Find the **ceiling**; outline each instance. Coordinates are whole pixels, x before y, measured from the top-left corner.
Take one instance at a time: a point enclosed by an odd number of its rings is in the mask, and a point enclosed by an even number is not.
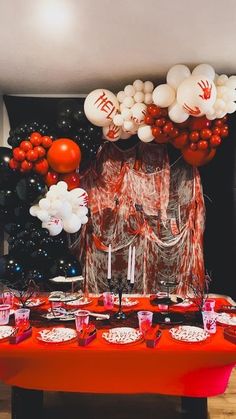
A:
[[[102,87],[117,91],[136,79],[151,80],[155,82],[162,80],[170,67],[178,63],[189,64],[192,68],[195,64],[206,62],[214,66],[218,73],[236,74],[236,0],[206,0],[180,0],[176,1],[166,0],[42,0],[0,0],[0,89],[1,93],[28,94],[68,94],[87,93],[96,88]]]

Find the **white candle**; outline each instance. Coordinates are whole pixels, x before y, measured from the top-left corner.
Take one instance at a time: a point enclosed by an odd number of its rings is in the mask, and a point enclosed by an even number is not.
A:
[[[132,254],[132,258],[131,273],[131,278],[130,283],[133,284],[134,284],[134,280],[135,266],[135,245],[133,248]]]
[[[128,259],[128,264],[127,277],[128,282],[131,278],[131,257],[132,249],[130,244],[129,248]]]
[[[110,279],[111,279],[111,244],[109,244],[108,253],[108,265],[107,278]]]

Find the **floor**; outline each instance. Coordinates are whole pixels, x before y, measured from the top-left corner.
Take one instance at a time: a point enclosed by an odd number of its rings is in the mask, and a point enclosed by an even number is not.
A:
[[[123,396],[119,395],[115,396],[103,395],[99,395],[63,393],[54,393],[45,393],[44,408],[44,419],[66,419],[76,419],[81,416],[84,419],[104,419],[108,418],[117,419],[152,419],[156,418],[165,419],[180,419],[180,404],[179,398],[174,397],[145,395]],[[236,368],[231,377],[229,387],[224,395],[208,399],[209,415],[209,419],[236,419]],[[11,419],[10,408],[10,388],[0,383],[0,419]]]

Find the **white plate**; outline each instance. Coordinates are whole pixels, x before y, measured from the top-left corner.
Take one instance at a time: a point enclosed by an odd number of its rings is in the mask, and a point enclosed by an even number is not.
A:
[[[56,328],[47,329],[43,329],[37,333],[37,339],[45,343],[57,343],[68,342],[76,338],[77,337],[77,333],[74,329],[59,327],[54,327]]]
[[[42,317],[46,318],[48,320],[55,320],[66,321],[70,321],[75,320],[75,317],[74,312],[64,312],[57,315],[55,315],[50,311],[47,313],[42,315]]]
[[[45,300],[40,298],[37,298],[33,299],[28,299],[30,300],[26,301],[25,306],[32,308],[37,307],[45,303]],[[19,301],[15,303],[18,307],[22,307],[22,303]]]
[[[102,337],[108,342],[114,344],[121,344],[121,345],[134,343],[137,342],[142,339],[142,335],[140,331],[136,329],[127,327],[120,327],[111,329],[107,332],[103,332]]]
[[[227,313],[219,313],[217,316],[217,321],[219,324],[232,326],[236,326],[236,315],[234,315]]]
[[[205,340],[209,337],[209,334],[203,329],[199,327],[191,326],[187,326],[183,325],[185,326],[180,326],[172,328],[169,331],[173,339],[184,342],[188,342],[193,343],[201,342]]]
[[[65,305],[72,306],[84,306],[92,303],[94,301],[91,299],[85,298],[81,297],[83,298],[79,298],[75,300],[69,302]]]
[[[132,299],[125,297],[123,297],[122,300],[122,307],[131,307],[136,305],[140,302],[137,300]],[[119,306],[119,299],[117,298],[115,298],[114,303],[115,306]]]
[[[15,330],[15,328],[11,326],[6,325],[2,325],[1,327],[0,325],[0,341],[7,338],[11,336]]]
[[[84,277],[82,276],[68,277],[60,276],[56,276],[58,277],[51,278],[50,281],[57,283],[71,283],[79,281],[83,281],[84,279]]]

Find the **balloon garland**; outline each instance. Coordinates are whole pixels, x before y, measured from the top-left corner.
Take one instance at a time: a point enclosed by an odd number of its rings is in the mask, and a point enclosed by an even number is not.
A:
[[[213,67],[208,64],[200,64],[193,69],[192,73],[187,66],[177,64],[167,72],[166,83],[155,87],[151,81],[135,80],[132,85],[128,85],[116,95],[107,89],[97,89],[91,92],[85,99],[84,108],[85,115],[92,124],[102,128],[104,138],[109,141],[125,140],[136,133],[142,142],[154,141],[160,144],[169,143],[181,150],[183,158],[190,164],[197,166],[207,163],[213,158],[223,138],[228,137],[227,115],[236,111],[236,76],[217,75]]]

